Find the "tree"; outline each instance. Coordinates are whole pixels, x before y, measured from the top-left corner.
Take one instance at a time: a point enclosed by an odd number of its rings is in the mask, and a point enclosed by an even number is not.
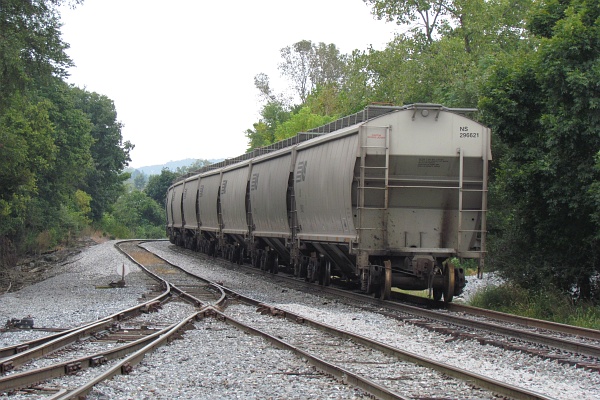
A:
[[[94,92],[89,92],[83,89],[72,87],[71,90],[75,99],[75,106],[84,112],[92,124],[91,133],[93,140],[90,150],[93,161],[88,172],[82,188],[92,196],[92,219],[98,221],[111,204],[113,204],[124,191],[123,183],[129,178],[129,174],[122,172],[131,160],[129,154],[135,146],[128,141],[123,141],[121,130],[123,125],[117,120],[117,112],[113,101],[107,97]]]
[[[311,62],[313,48],[311,42],[307,40],[303,40],[292,45],[281,49],[281,56],[284,61],[279,66],[282,75],[288,77],[292,82],[293,86],[300,98],[302,102],[305,100],[310,88]]]
[[[70,205],[86,196],[76,196],[73,184],[77,184],[81,171],[85,171],[89,154],[89,123],[70,104],[61,80],[72,63],[64,51],[69,46],[61,40],[58,7],[64,2],[60,0],[39,0],[35,1],[3,0],[0,6],[0,87],[0,180],[0,236],[3,242],[15,242],[17,250],[22,250],[23,237],[34,237],[43,229],[54,230],[61,222],[60,214]],[[79,4],[78,0],[69,4]]]
[[[49,115],[50,101],[43,101],[37,104],[30,104],[16,95],[13,99],[14,105],[0,113],[0,236],[8,235],[15,236],[22,227],[24,222],[27,208],[31,199],[38,192],[38,176],[49,170],[58,152],[53,139],[53,128]]]
[[[299,132],[305,132],[311,129],[325,124],[331,122],[333,118],[315,114],[311,112],[311,109],[307,106],[301,108],[298,112],[293,114],[291,118],[278,126],[275,133],[275,141],[279,141],[294,136]]]
[[[138,191],[134,191],[124,194],[118,199],[114,206],[112,217],[118,224],[126,227],[129,231],[130,237],[138,237],[142,238],[149,237],[156,238],[165,236],[164,229],[165,218],[164,209],[155,201],[149,197],[146,193]]]
[[[197,159],[195,162],[188,166],[183,167],[179,167],[175,170],[176,174],[182,176],[187,174],[194,173],[199,170],[205,167],[210,165],[211,163],[209,160],[205,159]]]
[[[273,101],[263,105],[261,112],[261,118],[258,122],[253,124],[253,129],[246,130],[245,134],[249,141],[249,146],[248,151],[252,151],[254,149],[266,146],[275,142],[276,138],[275,133],[278,127],[290,118],[290,113],[281,102]]]
[[[136,190],[140,190],[140,191],[144,189],[146,185],[148,180],[148,176],[143,172],[139,172],[136,170],[133,175],[133,181],[134,187]]]
[[[11,0],[2,0],[0,7],[2,15],[0,19],[0,85],[0,110],[8,105],[12,96],[17,93],[23,94],[37,85],[44,85],[51,84],[52,78],[57,77],[61,78],[66,76],[67,70],[73,64],[64,51],[69,47],[60,37],[60,21],[58,7],[65,1],[59,0],[41,0],[33,1]],[[78,0],[68,2],[73,5],[82,3]]]
[[[151,175],[148,180],[144,193],[149,197],[155,201],[160,205],[164,207],[166,203],[165,202],[165,198],[167,190],[171,185],[175,179],[179,176],[177,173],[171,171],[167,168],[162,168],[160,175]]]
[[[392,0],[364,0],[366,4],[372,5],[372,13],[379,19],[384,19],[390,22],[395,21],[400,25],[418,26],[412,29],[415,34],[419,29],[423,29],[425,38],[428,43],[433,43],[437,31],[450,15],[456,14],[455,7],[451,0],[402,0],[398,1]]]
[[[509,206],[504,229],[498,236],[498,249],[493,255],[506,275],[529,287],[550,284],[568,293],[575,287],[580,298],[600,297],[600,293],[594,290],[595,277],[600,273],[600,244],[598,236],[598,202],[594,190],[600,179],[600,174],[595,161],[600,148],[600,68],[600,10],[595,0],[551,0],[537,5],[533,11],[529,28],[540,42],[537,51],[503,59],[494,69],[481,102],[487,121],[504,144],[505,148],[494,189]]]
[[[344,63],[344,59],[335,45],[322,43],[314,44],[308,40],[303,40],[281,49],[281,55],[283,62],[279,64],[279,69],[282,75],[286,77],[290,80],[302,103],[305,101],[309,93],[315,88],[320,85],[325,85],[337,82],[341,79]]]

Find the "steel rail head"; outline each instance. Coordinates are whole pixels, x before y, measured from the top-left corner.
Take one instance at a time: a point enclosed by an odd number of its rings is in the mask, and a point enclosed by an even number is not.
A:
[[[217,318],[244,331],[263,338],[283,349],[288,350],[302,358],[308,360],[313,366],[326,374],[334,376],[344,382],[349,383],[363,390],[380,399],[388,399],[405,400],[409,399],[372,381],[350,371],[342,367],[332,364],[285,341],[267,333],[252,327],[241,322],[216,310]]]
[[[78,399],[88,394],[96,384],[109,379],[118,374],[127,374],[131,372],[134,366],[141,362],[145,355],[153,351],[157,348],[173,340],[173,336],[177,335],[183,330],[187,330],[190,324],[199,319],[204,318],[207,313],[215,308],[208,306],[182,319],[179,323],[170,326],[154,340],[117,363],[102,374],[98,376],[76,389],[55,398],[57,400]]]
[[[158,258],[167,264],[194,278],[202,281],[220,291],[220,297],[216,300],[207,304],[184,290],[174,285],[170,284],[171,290],[175,292],[198,308],[203,308],[208,306],[219,307],[223,307],[225,304],[227,294],[220,285],[205,279],[182,268],[165,258],[156,254],[152,253],[154,257]],[[120,243],[130,243],[139,242],[137,246],[146,251],[140,244],[153,241],[146,240],[144,241],[138,240],[122,240],[114,245],[133,262],[139,266],[142,270],[164,284],[169,285],[169,283],[158,275],[154,273],[137,261],[130,255],[118,246]]]

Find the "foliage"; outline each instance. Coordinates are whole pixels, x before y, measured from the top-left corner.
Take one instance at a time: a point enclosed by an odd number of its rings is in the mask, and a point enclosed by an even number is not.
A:
[[[306,106],[301,108],[298,112],[293,114],[290,119],[284,122],[277,127],[275,133],[275,141],[279,141],[296,135],[299,132],[305,132],[310,129],[320,126],[332,121],[333,118],[312,113],[310,107]]]
[[[249,146],[248,151],[258,148],[266,146],[275,142],[275,133],[278,127],[290,118],[290,113],[281,102],[275,101],[271,101],[264,105],[261,111],[262,118],[256,123],[252,124],[254,129],[248,129],[246,132],[246,136],[249,141]]]
[[[113,101],[107,97],[94,92],[90,92],[77,88],[72,88],[73,94],[76,100],[75,106],[84,112],[92,124],[91,133],[93,140],[90,150],[93,161],[83,185],[86,191],[92,195],[92,218],[97,221],[108,207],[123,193],[123,182],[129,178],[129,174],[122,172],[131,160],[128,153],[135,147],[128,141],[123,142],[121,131],[122,125],[117,119],[117,113]]]
[[[58,151],[52,137],[53,130],[48,111],[51,105],[48,101],[41,101],[36,104],[28,103],[18,96],[14,96],[12,106],[0,113],[0,235],[10,235],[15,234],[23,223],[29,201],[38,192],[38,176],[50,169]]]
[[[197,159],[195,162],[188,166],[182,167],[177,167],[176,171],[175,172],[176,174],[182,176],[187,174],[194,173],[199,170],[211,164],[210,160],[204,159]]]
[[[596,329],[600,329],[600,310],[591,303],[583,302],[574,303],[571,297],[553,289],[528,291],[515,284],[507,284],[500,286],[491,286],[477,292],[469,304],[474,306],[522,316]]]
[[[136,190],[140,190],[140,191],[144,189],[147,183],[149,178],[148,177],[144,172],[140,172],[136,170],[132,175],[133,181],[133,185]]]
[[[3,0],[0,7],[2,14],[0,21],[0,74],[0,108],[4,108],[11,103],[13,96],[26,93],[31,89],[50,84],[54,77],[65,77],[67,68],[73,65],[65,52],[68,45],[61,40],[60,33],[60,22],[58,7],[64,2],[60,0],[41,0],[33,1],[11,0]],[[74,5],[81,1],[70,1]]]
[[[418,34],[421,28],[428,43],[434,42],[435,35],[441,24],[447,21],[448,17],[453,14],[457,14],[456,5],[450,0],[438,0],[434,1],[426,0],[402,0],[398,1],[386,0],[363,0],[368,4],[372,5],[372,12],[377,18],[389,21],[395,21],[400,25],[406,25],[413,26],[412,30],[414,34]]]
[[[600,11],[594,1],[575,0],[568,2],[551,1],[540,5],[533,12],[530,27],[540,40],[538,50],[515,57],[505,57],[496,65],[487,85],[487,95],[480,101],[487,120],[506,148],[492,189],[505,207],[506,222],[497,236],[493,256],[504,275],[523,284],[527,288],[534,288],[540,285],[553,286],[567,293],[574,289],[580,298],[600,300],[600,292],[592,280],[600,271],[599,225],[597,220],[598,204],[594,191],[600,176],[594,160],[600,149],[600,68]]]
[[[166,205],[165,201],[165,197],[167,190],[171,185],[175,179],[180,175],[166,168],[162,168],[160,175],[153,175],[149,177],[148,182],[144,190],[145,195],[154,200],[158,204],[163,207]]]
[[[287,77],[291,81],[296,92],[300,98],[301,102],[304,102],[311,91],[318,86],[334,83],[340,80],[344,63],[344,59],[340,56],[340,52],[334,44],[327,44],[323,43],[315,44],[308,40],[303,40],[281,49],[281,55],[283,62],[279,64],[279,68],[283,76]]]
[[[112,102],[105,97],[69,86],[64,81],[67,69],[73,65],[64,50],[69,46],[60,38],[60,20],[59,7],[66,3],[74,6],[81,1],[41,0],[25,2],[18,0],[3,0],[1,5],[0,36],[0,128],[0,238],[19,252],[46,250],[68,240],[86,226],[92,218],[98,218],[100,211],[116,199],[124,177],[119,175],[128,158],[129,143],[120,146],[120,128]]]
[[[137,191],[132,191],[121,196],[115,204],[111,217],[107,216],[105,222],[112,222],[114,231],[109,230],[110,233],[120,238],[161,238],[165,236],[164,227],[164,211],[159,204],[143,192]]]

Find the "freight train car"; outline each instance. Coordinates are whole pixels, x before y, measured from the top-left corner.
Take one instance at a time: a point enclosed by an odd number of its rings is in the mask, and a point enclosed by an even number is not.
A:
[[[465,283],[464,271],[453,266],[452,259],[477,259],[482,267],[485,250],[488,166],[491,160],[490,129],[465,116],[474,109],[453,109],[434,104],[415,104],[401,107],[369,106],[364,110],[288,140],[209,167],[173,184],[167,191],[167,234],[172,243],[213,255],[220,255],[234,262],[250,262],[255,266],[275,273],[283,268],[306,280],[329,284],[332,279],[388,299],[392,287],[411,290],[429,289],[435,299],[449,301],[463,290]]]

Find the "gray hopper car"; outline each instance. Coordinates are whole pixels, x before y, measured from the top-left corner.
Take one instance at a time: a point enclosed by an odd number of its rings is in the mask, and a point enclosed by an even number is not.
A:
[[[275,273],[283,267],[301,278],[327,285],[332,279],[388,299],[392,287],[410,290],[429,290],[435,299],[450,302],[465,286],[464,271],[448,261],[452,259],[478,259],[481,268],[485,251],[488,164],[491,160],[490,129],[463,115],[471,109],[451,109],[435,104],[416,104],[402,107],[370,106],[363,111],[311,131],[305,141],[298,140],[264,149],[262,154],[255,153],[208,168],[175,183],[168,189],[166,202],[167,234],[172,243],[213,255],[220,255],[234,262],[250,262],[255,266]]]

